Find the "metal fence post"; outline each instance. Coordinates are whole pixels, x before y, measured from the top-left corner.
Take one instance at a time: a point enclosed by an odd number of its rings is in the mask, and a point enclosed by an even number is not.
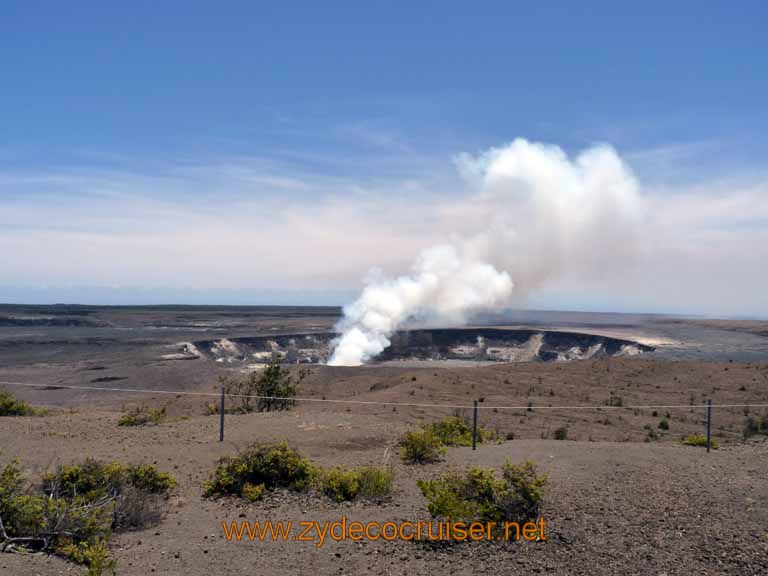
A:
[[[711,430],[712,408],[712,402],[710,398],[707,402],[707,422],[706,437],[706,441],[707,453],[711,452],[710,451],[711,445]]]
[[[478,413],[478,401],[474,400],[473,415],[473,419],[472,442],[472,450],[476,450],[477,429]]]
[[[224,437],[224,430],[225,408],[225,390],[223,384],[221,388],[220,407],[220,428],[219,441],[223,443]]]

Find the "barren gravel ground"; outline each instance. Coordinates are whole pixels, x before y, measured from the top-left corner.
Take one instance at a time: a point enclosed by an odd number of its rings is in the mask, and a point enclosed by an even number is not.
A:
[[[84,321],[65,326],[0,326],[0,381],[39,383],[49,388],[5,387],[17,397],[51,408],[48,417],[0,418],[0,466],[17,457],[34,480],[50,468],[91,457],[130,463],[151,462],[180,480],[161,524],[145,530],[117,535],[109,542],[120,575],[297,574],[545,574],[768,575],[768,443],[765,436],[744,444],[741,433],[746,415],[768,415],[768,408],[716,408],[712,434],[723,447],[711,453],[678,444],[681,437],[704,431],[704,404],[768,404],[768,346],[764,323],[701,322],[640,316],[549,313],[524,314],[520,322],[652,339],[660,349],[640,358],[459,367],[396,364],[353,368],[312,367],[299,395],[320,402],[301,402],[289,413],[227,416],[226,442],[218,443],[218,418],[205,416],[204,404],[217,398],[183,395],[189,392],[216,393],[218,376],[243,368],[209,359],[160,361],[174,343],[198,339],[329,330],[339,313],[337,309],[208,308],[182,307],[79,309],[11,307],[0,315],[33,314]],[[468,465],[500,468],[506,460],[534,460],[551,478],[542,514],[548,523],[548,541],[536,543],[471,542],[435,547],[409,542],[326,541],[320,549],[311,542],[227,542],[222,534],[221,521],[339,521],[426,521],[430,517],[415,481]],[[341,505],[314,494],[273,493],[260,503],[202,498],[202,486],[219,458],[256,441],[287,440],[319,465],[393,463],[397,490],[387,501]],[[450,448],[443,463],[418,467],[400,464],[396,443],[403,431],[455,411],[426,404],[470,405],[480,400],[480,424],[511,440],[470,449]],[[52,556],[0,554],[0,575],[80,575],[84,569]],[[155,427],[121,428],[116,425],[123,410],[142,403],[168,407],[170,419]],[[170,390],[173,394],[110,392],[55,388],[63,385]],[[553,441],[555,429],[566,427],[568,441]],[[363,403],[339,404],[321,400],[350,399]],[[639,408],[648,405],[678,406],[674,408]],[[557,407],[598,406],[584,410]],[[491,407],[518,406],[513,411]]]
[[[398,436],[408,425],[402,413],[365,414],[311,410],[299,406],[293,413],[228,416],[226,442],[217,442],[217,418],[198,416],[142,428],[117,428],[118,411],[60,412],[43,418],[0,418],[0,440],[4,446],[0,463],[18,457],[33,477],[57,463],[77,461],[87,456],[131,462],[149,461],[178,477],[179,484],[163,522],[154,528],[116,536],[110,543],[121,575],[170,574],[455,574],[459,573],[636,574],[768,574],[768,442],[731,443],[713,453],[668,442],[600,442],[527,439],[480,446],[476,452],[463,448],[450,449],[443,463],[419,467],[401,465],[393,450]],[[310,542],[226,542],[220,522],[238,520],[338,520],[344,513],[350,521],[429,520],[425,502],[414,482],[454,467],[477,465],[499,468],[507,458],[517,461],[531,459],[550,475],[551,483],[543,514],[549,524],[547,543],[463,543],[436,548],[409,542],[336,542],[329,539],[320,549]],[[318,496],[275,493],[255,505],[233,500],[210,501],[201,497],[201,486],[219,457],[255,441],[288,439],[313,461],[327,465],[393,462],[396,468],[396,492],[387,502],[340,505]],[[83,570],[53,557],[1,554],[0,574],[80,574]]]

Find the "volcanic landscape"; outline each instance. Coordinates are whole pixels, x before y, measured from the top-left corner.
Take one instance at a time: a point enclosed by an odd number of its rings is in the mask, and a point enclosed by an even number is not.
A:
[[[747,417],[768,415],[768,408],[741,405],[768,405],[768,323],[649,315],[520,311],[475,320],[467,327],[409,326],[393,335],[391,347],[370,363],[359,367],[326,366],[341,309],[309,307],[120,307],[0,305],[0,389],[49,411],[47,415],[0,418],[0,466],[16,458],[34,479],[58,464],[78,462],[87,457],[154,464],[179,479],[167,513],[154,528],[116,535],[109,544],[120,574],[206,574],[235,571],[252,574],[536,573],[575,574],[767,574],[768,568],[768,443],[763,435],[744,440],[743,429]],[[551,531],[547,542],[521,543],[468,542],[436,547],[410,542],[328,542],[321,548],[305,542],[227,542],[221,532],[222,520],[338,520],[342,514],[360,522],[430,519],[416,481],[474,464],[499,469],[506,459],[534,461],[551,479],[543,511]],[[287,440],[313,461],[325,465],[389,464],[395,471],[395,492],[381,502],[342,504],[280,490],[259,501],[203,498],[201,487],[219,458],[255,442]],[[209,415],[208,405],[217,402],[220,376],[239,376],[261,369],[278,351],[291,371],[305,371],[293,410],[226,416],[225,442],[218,442],[219,417]],[[398,442],[404,432],[449,414],[470,418],[473,401],[478,401],[480,425],[496,434],[497,441],[477,447],[449,447],[443,461],[422,466],[404,465],[398,457]],[[82,574],[84,569],[53,556],[0,554],[0,574]],[[142,404],[166,408],[170,418],[155,426],[119,427],[116,423],[125,410]],[[683,437],[704,432],[707,399],[713,401],[713,436],[721,447],[712,451],[680,444]]]

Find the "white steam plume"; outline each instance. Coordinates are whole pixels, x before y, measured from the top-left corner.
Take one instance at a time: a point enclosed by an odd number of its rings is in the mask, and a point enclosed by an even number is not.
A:
[[[388,347],[392,333],[406,320],[427,316],[453,325],[465,321],[468,314],[509,304],[513,296],[522,297],[560,274],[583,275],[592,279],[617,272],[634,254],[643,205],[635,177],[610,146],[597,146],[584,151],[571,161],[560,148],[517,139],[505,147],[492,149],[476,157],[462,155],[456,160],[459,170],[475,189],[468,198],[439,208],[453,230],[452,242],[422,251],[410,274],[390,280],[377,275],[370,277],[360,297],[345,309],[329,365],[360,365]]]
[[[390,343],[389,337],[402,322],[420,313],[435,313],[442,319],[455,323],[463,321],[467,312],[487,308],[504,302],[511,296],[513,285],[508,273],[498,271],[490,265],[466,257],[458,253],[454,246],[444,245],[425,250],[418,258],[412,274],[391,280],[372,278],[356,302],[345,308],[345,318],[342,322],[343,333],[336,346],[329,365],[358,365],[382,352]]]

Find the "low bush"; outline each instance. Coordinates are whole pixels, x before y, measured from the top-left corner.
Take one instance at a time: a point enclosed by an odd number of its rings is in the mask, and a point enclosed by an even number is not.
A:
[[[302,491],[312,488],[338,502],[353,500],[359,497],[368,498],[382,498],[392,491],[394,474],[391,469],[372,466],[365,466],[355,469],[339,466],[328,469],[313,465],[288,444],[284,442],[275,444],[255,444],[235,456],[222,458],[209,481],[204,485],[204,495],[210,497],[234,495],[253,501],[260,500],[269,489],[280,488]]]
[[[433,480],[421,480],[416,483],[428,501],[428,509],[431,515],[436,518],[467,521],[481,520],[494,515],[496,494],[502,490],[502,483],[496,478],[493,469],[471,468],[464,473],[452,472]]]
[[[307,373],[304,369],[295,375],[281,365],[282,358],[278,355],[273,358],[263,370],[251,372],[246,377],[223,376],[220,380],[226,395],[226,412],[243,413],[273,411],[280,411],[290,409],[296,402],[292,399],[296,396],[299,383],[306,377]],[[217,413],[219,409],[212,409],[208,407],[209,413]]]
[[[392,469],[388,467],[364,466],[358,469],[360,477],[360,495],[367,498],[381,498],[391,493],[394,483],[394,473]]]
[[[131,409],[122,415],[118,421],[118,426],[140,426],[152,424],[157,425],[166,419],[167,415],[166,405],[158,409],[141,405]]]
[[[82,465],[59,466],[55,471],[44,475],[41,485],[34,485],[27,480],[16,460],[7,464],[0,473],[0,550],[52,552],[88,567],[90,576],[114,570],[116,562],[109,558],[107,543],[113,531],[146,527],[159,520],[161,513],[160,501],[176,483],[172,477],[148,465],[127,465],[86,460]]]
[[[693,434],[683,439],[681,443],[688,446],[703,447],[707,447],[707,440],[705,434]],[[710,444],[712,449],[719,449],[719,444],[712,438]]]
[[[154,466],[147,464],[141,465],[130,465],[125,467],[125,473],[128,484],[141,491],[152,494],[165,494],[171,489],[176,486],[176,480],[168,473],[159,472]]]
[[[503,479],[511,493],[507,494],[506,505],[519,514],[521,519],[527,519],[538,515],[548,481],[548,475],[539,475],[536,465],[531,461],[527,461],[521,464],[514,464],[510,461],[506,461],[502,471]]]
[[[400,442],[401,452],[401,456],[404,462],[411,464],[422,464],[436,462],[445,453],[445,449],[437,436],[428,430],[407,432]]]
[[[472,442],[472,431],[470,427],[463,418],[456,416],[449,416],[425,425],[424,430],[432,433],[438,439],[441,444],[451,446],[469,446]]]
[[[502,523],[506,521],[519,522],[531,520],[538,515],[548,481],[547,476],[538,474],[536,466],[530,461],[517,465],[507,461],[502,469],[502,478],[497,478],[493,469],[471,468],[462,473],[452,472],[433,480],[421,480],[416,483],[428,501],[428,511],[435,518],[469,522],[477,521]]]
[[[105,573],[116,574],[116,561],[110,558],[106,540],[102,538],[97,538],[92,542],[82,542],[78,544],[71,542],[65,543],[58,547],[57,553],[78,564],[88,566],[88,571],[87,576],[100,576]]]
[[[472,428],[466,420],[458,416],[450,416],[428,424],[424,426],[424,429],[429,431],[436,436],[443,445],[450,446],[471,446],[472,442]],[[478,426],[477,435],[477,442],[480,443],[493,438],[493,433]]]
[[[232,495],[243,496],[243,490],[248,483],[253,486],[264,485],[266,490],[281,487],[297,490],[305,490],[310,486],[315,474],[315,470],[307,459],[300,456],[298,452],[289,446],[287,442],[275,444],[254,444],[237,455],[221,458],[210,480],[205,483],[204,490],[206,496],[219,496]]]
[[[553,434],[555,440],[566,440],[568,435],[568,431],[567,427],[563,426],[563,427],[556,428]]]
[[[153,466],[148,464],[126,465],[116,462],[104,463],[88,458],[84,463],[78,465],[60,466],[53,472],[43,475],[42,490],[50,496],[57,498],[95,500],[110,495],[120,495],[127,486],[148,494],[165,494],[177,484],[171,475],[159,471]]]
[[[429,463],[438,461],[445,450],[444,446],[472,446],[472,429],[465,419],[460,416],[450,416],[424,425],[420,431],[413,431],[407,432],[400,442],[402,458],[404,462],[412,464],[417,463]],[[494,433],[478,426],[477,435],[477,444],[494,439]]]
[[[371,466],[365,466],[357,469],[351,469],[340,467],[319,471],[317,478],[318,486],[325,495],[339,502],[353,500],[358,497],[371,498],[382,498],[391,492],[393,483],[394,474],[390,469]]]
[[[28,416],[41,415],[46,411],[34,408],[27,403],[17,399],[9,393],[4,391],[0,391],[0,417],[5,416]]]
[[[658,424],[658,428],[661,430],[668,431],[669,429],[669,422],[666,418],[662,418]]]
[[[360,480],[359,473],[353,470],[342,467],[336,467],[330,469],[321,471],[318,477],[318,484],[322,492],[327,496],[339,502],[344,501],[352,500],[358,495],[360,488]]]
[[[243,487],[242,492],[242,496],[247,499],[253,502],[257,501],[262,499],[266,490],[265,484],[256,484],[246,483]]]

